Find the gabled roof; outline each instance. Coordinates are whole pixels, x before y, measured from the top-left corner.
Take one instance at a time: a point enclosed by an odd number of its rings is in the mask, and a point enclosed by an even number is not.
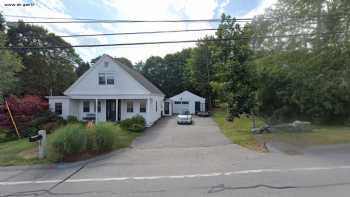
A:
[[[64,93],[65,95],[85,77],[93,70],[95,66],[103,57],[107,57],[109,58],[117,64],[125,71],[134,79],[147,90],[152,94],[159,94],[164,96],[165,94],[147,79],[140,73],[134,69],[124,64],[112,57],[108,55],[104,54],[95,64],[91,66],[91,68],[87,71],[77,80],[68,88],[66,89]]]
[[[145,77],[143,75],[133,68],[132,68],[109,56],[111,58],[123,69],[132,77],[137,81],[145,88],[153,94],[157,94],[166,95],[158,88]]]
[[[172,100],[176,100],[183,97],[188,96],[189,96],[205,101],[205,98],[199,96],[189,91],[186,90],[182,92],[181,93],[174,96],[168,99]]]

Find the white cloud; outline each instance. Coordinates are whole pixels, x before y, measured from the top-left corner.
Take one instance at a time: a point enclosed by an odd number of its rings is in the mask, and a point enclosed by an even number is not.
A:
[[[242,16],[240,17],[243,18],[251,18],[255,16],[263,14],[267,8],[269,8],[273,7],[273,5],[277,3],[278,0],[261,0],[258,6],[254,9],[250,11]]]
[[[219,5],[219,14],[222,15],[220,14],[224,13],[224,9],[230,2],[230,0],[223,0]]]
[[[5,3],[22,3],[22,0],[13,1],[9,0],[8,1],[0,4],[0,8],[3,12],[3,14],[11,15],[30,16],[53,17],[72,18],[72,16],[65,13],[65,6],[61,0],[39,0],[33,1],[35,4],[35,6],[26,7],[14,6],[5,6]],[[93,33],[102,33],[93,29],[95,28],[90,27],[86,24],[79,24],[73,23],[71,24],[41,24],[41,26],[58,35],[80,34]],[[96,49],[79,48],[75,51],[86,61],[90,60],[91,58],[96,56]],[[82,39],[74,38],[63,38],[68,42],[73,45],[84,44]],[[100,37],[89,39],[91,43],[100,43],[107,42],[107,39]],[[7,21],[15,21],[19,18],[6,17]],[[24,21],[43,21],[43,19],[27,19]]]
[[[217,0],[179,0],[175,1],[171,0],[150,0],[146,1],[132,0],[104,0],[104,3],[112,8],[116,12],[117,18],[128,19],[160,20],[195,19],[209,19],[214,17],[215,13],[215,9],[219,6]],[[153,55],[163,56],[166,54],[175,52],[187,47],[190,47],[196,45],[193,43],[184,43],[182,44],[146,45],[140,46],[133,46],[113,48],[108,48],[108,53],[114,56],[124,56],[134,61],[144,60]],[[135,24],[103,24],[104,28],[109,31],[120,32],[151,31],[164,30],[192,29],[201,28],[211,28],[210,23],[139,23]],[[114,43],[125,42],[147,42],[156,41],[179,40],[195,40],[213,32],[185,32],[183,33],[178,33],[156,34],[124,36],[110,38],[109,41]]]
[[[122,19],[160,20],[193,19],[209,19],[214,18],[216,10],[223,11],[229,0],[130,0],[104,0],[99,2],[99,5],[115,15],[109,18]],[[211,24],[207,23],[140,23],[128,24],[124,23],[114,24],[101,24],[99,29],[96,29],[96,25],[86,24],[41,24],[50,31],[58,35],[103,33],[124,32],[149,31],[206,28],[212,28]],[[77,48],[76,50],[86,62],[98,55],[105,53],[118,57],[123,56],[128,58],[134,62],[147,59],[150,55],[157,55],[161,56],[178,51],[184,48],[194,46],[194,43],[185,43],[181,44],[148,45],[138,46],[109,47],[91,48]],[[63,38],[72,45],[83,44],[107,44],[116,43],[139,42],[165,41],[172,40],[196,40],[208,34],[213,34],[214,32],[192,32],[176,33],[158,34],[136,35],[112,36],[107,36],[84,38]],[[66,13],[67,1],[55,0],[35,0],[35,6],[25,8],[17,7],[4,7],[4,3],[0,4],[0,9],[4,11],[4,14],[52,17],[65,17],[69,18],[73,16]],[[10,3],[15,2],[12,0],[4,0]],[[33,21],[42,19],[26,19]],[[94,1],[88,1],[91,3],[97,3]],[[88,15],[84,18],[91,18]],[[16,20],[12,17],[11,20]]]

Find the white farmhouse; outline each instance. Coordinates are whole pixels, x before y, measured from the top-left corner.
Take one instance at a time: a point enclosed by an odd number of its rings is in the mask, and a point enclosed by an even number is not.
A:
[[[139,114],[145,118],[147,126],[151,125],[160,118],[163,112],[163,107],[164,95],[160,90],[137,71],[119,62],[113,58],[107,55],[103,55],[98,61],[64,92],[64,96],[48,96],[49,102],[50,110],[65,118],[69,116],[74,116],[81,120],[87,120],[92,119],[97,121],[119,121]]]

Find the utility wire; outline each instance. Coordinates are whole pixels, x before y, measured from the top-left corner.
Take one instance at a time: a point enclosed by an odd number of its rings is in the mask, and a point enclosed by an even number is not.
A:
[[[81,34],[65,35],[58,36],[63,38],[66,37],[84,37],[99,36],[103,36],[120,35],[125,35],[150,34],[168,33],[186,32],[192,32],[205,31],[209,31],[220,30],[217,28],[207,28],[203,29],[196,29],[178,30],[173,30],[155,31],[148,31],[132,32],[128,32],[110,33],[90,34]]]
[[[56,24],[75,23],[195,23],[212,22],[216,22],[218,23],[223,21],[222,19],[183,19],[179,20],[77,20],[57,21],[20,21],[24,23],[39,24]],[[233,18],[231,19],[224,19],[224,21],[237,21],[239,22],[246,21],[250,21],[254,19],[248,18]],[[6,21],[9,23],[18,23],[18,21]]]
[[[66,21],[22,21],[25,23],[166,23],[189,22],[193,22],[191,23],[200,22],[221,22],[223,19],[215,18],[213,19],[196,19],[174,20],[127,20],[105,19],[101,19],[83,18],[79,18],[57,17],[41,17],[35,16],[13,15],[9,15],[5,14],[2,16],[5,16],[15,18],[21,18],[38,19],[53,20],[51,19],[68,20]],[[293,16],[271,17],[261,17],[265,20],[278,20],[295,19],[299,19],[306,18],[306,19],[323,17],[334,16],[349,16],[349,14],[344,12],[345,13],[341,13],[314,15],[310,15],[301,17]],[[251,21],[257,19],[255,18],[244,18],[234,17],[230,19],[225,19],[223,20],[228,21]],[[17,23],[17,21],[9,21],[9,23]]]
[[[241,38],[233,39],[220,39],[198,40],[189,40],[167,41],[145,42],[124,43],[102,44],[86,44],[82,45],[62,46],[55,46],[33,47],[15,47],[17,46],[9,47],[0,47],[0,50],[17,49],[54,49],[75,48],[84,48],[101,47],[122,46],[146,45],[166,44],[185,43],[206,42],[215,42],[230,41],[248,39],[258,39],[279,38],[287,38],[303,36],[325,35],[332,34],[341,34],[350,32],[350,31],[345,31],[347,32],[331,32],[319,33],[297,34],[282,35],[264,36],[240,37]]]

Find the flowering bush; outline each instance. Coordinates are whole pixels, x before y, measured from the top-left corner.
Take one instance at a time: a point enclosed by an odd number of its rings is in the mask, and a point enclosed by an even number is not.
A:
[[[44,111],[48,111],[48,102],[37,96],[27,95],[21,98],[14,96],[9,96],[6,100],[8,104],[14,119],[16,123],[18,128],[23,136],[26,136],[26,131],[35,126],[32,121],[40,115]],[[0,127],[6,129],[10,135],[15,133],[13,125],[11,121],[9,113],[6,106],[4,102],[0,106]]]

